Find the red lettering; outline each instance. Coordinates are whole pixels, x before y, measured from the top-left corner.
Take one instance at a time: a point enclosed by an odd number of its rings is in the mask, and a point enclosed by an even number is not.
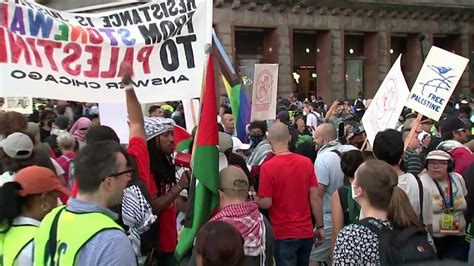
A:
[[[19,62],[22,55],[23,54],[24,54],[24,58],[27,65],[31,65],[31,60],[29,52],[27,48],[27,44],[26,43],[21,36],[18,36],[10,32],[9,35],[9,43],[11,54],[12,59],[12,63],[17,63]],[[17,36],[17,38],[15,41],[15,36]]]
[[[8,23],[8,7],[7,3],[0,3],[0,26],[2,26],[6,27]]]
[[[102,48],[99,46],[91,46],[87,45],[85,48],[85,52],[91,53],[91,57],[87,60],[87,64],[91,66],[90,70],[86,71],[83,72],[84,76],[91,78],[98,78],[99,76],[99,68],[101,52]]]
[[[38,51],[36,47],[35,39],[31,38],[27,38],[26,40],[30,47],[35,59],[36,65],[38,67],[43,67],[41,56],[40,56]]]
[[[77,42],[80,36],[81,38],[81,43],[85,44],[86,42],[87,44],[87,32],[83,27],[79,26],[72,26],[71,31],[71,42]]]
[[[112,47],[110,59],[109,70],[105,72],[106,71],[100,73],[101,78],[114,78],[117,72],[118,57],[119,57],[120,48],[116,47]]]
[[[94,44],[101,44],[104,40],[100,32],[93,28],[87,28],[87,32],[89,33],[89,38],[91,43]]]
[[[7,50],[5,32],[5,28],[1,27],[0,28],[0,63],[7,63],[8,59],[7,58]]]
[[[152,46],[150,46],[141,48],[138,53],[137,58],[139,62],[143,62],[143,70],[145,74],[149,74],[150,72],[150,70],[149,59],[154,47]]]
[[[45,54],[51,66],[51,69],[55,71],[58,71],[58,68],[56,63],[54,60],[54,50],[62,47],[62,43],[60,42],[52,41],[48,40],[38,39],[37,44],[39,46],[45,47],[44,48]]]
[[[133,65],[134,57],[133,59],[134,52],[134,48],[132,47],[128,47],[126,50],[126,51],[123,62],[128,62],[130,65],[132,69],[132,76],[133,74]],[[124,71],[120,70],[118,76],[121,77],[123,76],[123,72]]]
[[[82,51],[80,45],[76,43],[69,43],[64,46],[64,53],[68,53],[72,52],[71,54],[65,57],[64,58],[62,62],[63,69],[69,74],[75,76],[79,75],[81,70],[81,66],[80,64],[76,64],[75,68],[73,69],[69,66],[76,61],[81,57],[81,53]]]

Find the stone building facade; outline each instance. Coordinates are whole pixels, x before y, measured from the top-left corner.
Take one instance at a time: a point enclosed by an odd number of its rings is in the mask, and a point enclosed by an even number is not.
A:
[[[389,0],[385,1],[367,0],[258,0],[251,1],[241,0],[214,0],[214,23],[215,29],[225,48],[242,74],[252,79],[254,63],[279,63],[279,94],[284,96],[296,91],[302,98],[314,94],[328,100],[347,98],[355,98],[358,92],[362,92],[368,97],[373,97],[379,85],[400,53],[405,54],[402,58],[402,66],[408,85],[412,85],[422,64],[423,55],[427,54],[432,44],[469,58],[474,58],[474,0]],[[111,1],[88,0],[83,2],[75,0],[49,0],[47,5],[62,10],[80,8],[75,10],[85,12],[94,11],[98,12],[137,4],[137,1],[124,1],[116,3],[104,4]],[[471,94],[474,89],[474,65],[470,62],[455,93]]]

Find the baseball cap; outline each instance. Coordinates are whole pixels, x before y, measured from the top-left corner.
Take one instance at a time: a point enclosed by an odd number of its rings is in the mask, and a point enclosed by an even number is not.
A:
[[[464,130],[466,126],[462,120],[458,117],[448,117],[446,118],[440,122],[440,128],[441,132],[449,132],[453,131]]]
[[[426,160],[452,160],[452,158],[450,154],[442,150],[434,150],[427,154]]]
[[[174,120],[169,118],[155,117],[144,117],[144,127],[147,141],[166,132],[175,130],[174,129],[174,125],[176,124]]]
[[[29,136],[23,133],[19,132],[14,132],[16,133],[11,134],[5,139],[0,142],[0,147],[3,148],[4,153],[9,157],[15,159],[27,159],[31,156],[34,146],[32,141]]]
[[[18,192],[20,196],[24,196],[38,194],[46,192],[56,191],[68,196],[70,195],[69,191],[60,183],[59,178],[55,173],[48,168],[39,166],[30,166],[18,171],[14,179],[17,182],[21,185],[22,189]]]
[[[239,138],[235,137],[232,137],[233,145],[233,151],[242,150],[248,150],[250,148],[250,144],[246,144],[241,142]]]
[[[231,136],[225,133],[221,132],[219,132],[219,151],[223,153],[232,148],[233,148],[233,142]]]
[[[247,177],[243,170],[235,166],[229,166],[219,171],[219,188],[222,190],[245,191],[249,190],[249,182]]]
[[[433,120],[425,116],[423,116],[420,122],[420,124],[433,124]]]

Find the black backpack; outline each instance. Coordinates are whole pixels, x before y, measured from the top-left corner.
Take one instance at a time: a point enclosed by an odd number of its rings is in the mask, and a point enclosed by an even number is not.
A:
[[[428,240],[428,234],[426,231],[414,226],[410,226],[403,229],[391,229],[387,227],[379,221],[373,218],[365,218],[356,223],[367,227],[376,234],[379,240],[379,247],[380,261],[381,265],[395,265],[410,264],[437,260],[437,255],[435,249],[430,244]]]

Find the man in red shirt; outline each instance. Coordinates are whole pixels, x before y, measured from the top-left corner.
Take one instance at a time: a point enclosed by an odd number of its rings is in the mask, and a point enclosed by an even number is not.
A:
[[[317,215],[318,198],[316,190],[317,182],[312,163],[307,157],[289,152],[288,145],[291,137],[287,126],[280,122],[275,122],[269,132],[269,141],[276,156],[265,163],[261,167],[258,196],[256,200],[260,208],[269,209],[270,218],[274,231],[276,243],[275,248],[275,255],[276,265],[308,265],[310,253],[313,243],[313,236],[316,245],[320,244],[324,238],[323,221],[322,215]],[[317,228],[313,231],[311,216],[311,211],[316,218]]]

